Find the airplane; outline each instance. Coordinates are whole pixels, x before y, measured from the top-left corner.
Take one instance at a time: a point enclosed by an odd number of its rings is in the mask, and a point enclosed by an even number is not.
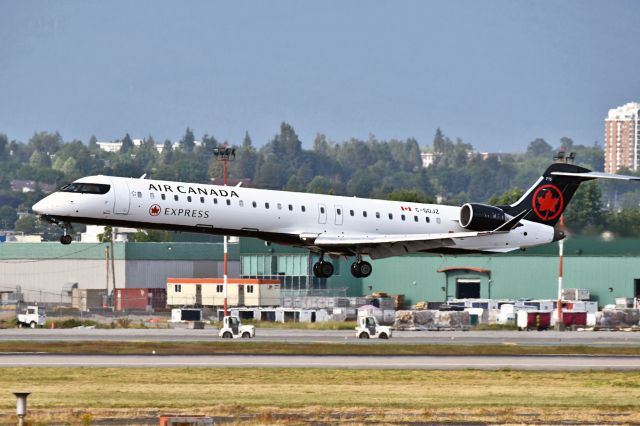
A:
[[[373,268],[362,256],[377,259],[413,253],[501,253],[553,242],[564,238],[564,233],[555,226],[581,182],[601,178],[627,180],[640,180],[636,177],[595,172],[576,165],[562,162],[551,164],[530,189],[517,201],[510,205],[493,206],[479,203],[467,203],[460,207],[456,206],[372,199],[190,183],[98,175],[81,178],[42,199],[33,206],[33,211],[45,220],[63,227],[62,244],[71,244],[71,223],[119,226],[259,238],[267,242],[303,247],[319,255],[319,261],[313,264],[313,274],[320,278],[328,278],[335,272],[332,263],[324,259],[326,255],[356,257],[350,272],[356,277],[369,277]]]

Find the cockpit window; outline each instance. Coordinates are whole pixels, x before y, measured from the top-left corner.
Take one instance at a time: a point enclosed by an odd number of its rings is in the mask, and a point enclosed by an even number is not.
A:
[[[110,190],[110,185],[105,184],[87,183],[81,183],[75,182],[64,186],[59,190],[62,192],[82,193],[97,194],[105,194]]]

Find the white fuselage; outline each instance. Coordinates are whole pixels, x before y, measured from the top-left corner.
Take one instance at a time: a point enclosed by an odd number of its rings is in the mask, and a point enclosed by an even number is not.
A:
[[[385,243],[393,246],[393,235],[442,234],[466,232],[459,224],[460,207],[281,191],[104,176],[83,177],[75,182],[108,185],[106,193],[67,192],[63,190],[53,193],[33,206],[35,213],[63,222],[121,225],[140,228],[154,228],[244,236],[254,236],[265,240],[314,248],[314,238],[323,235],[334,237],[368,238],[377,237],[391,239]],[[506,251],[552,242],[554,233],[553,227],[523,220],[519,226],[510,232],[476,236],[472,238],[453,238],[447,249],[478,251]],[[439,246],[409,245],[396,253],[391,249],[390,256],[413,251],[438,251]],[[359,254],[376,253],[375,244],[363,245],[355,249]],[[355,254],[354,249],[336,247],[328,252]]]

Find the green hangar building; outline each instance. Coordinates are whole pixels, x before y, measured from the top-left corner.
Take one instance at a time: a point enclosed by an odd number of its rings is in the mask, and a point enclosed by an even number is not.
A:
[[[349,271],[353,259],[339,258],[332,259],[336,274],[327,280],[313,277],[312,266],[318,257],[303,249],[267,244],[258,240],[241,238],[239,244],[229,244],[229,276],[234,277],[281,280],[283,295],[331,295],[362,296],[375,292],[405,295],[406,306],[422,301],[441,302],[451,298],[536,299],[557,299],[559,260],[557,243],[508,254],[455,256],[427,255],[411,255],[372,261],[373,272],[369,278],[354,278]],[[107,265],[105,256],[106,244],[76,243],[66,246],[56,243],[1,243],[0,248],[0,293],[10,293],[19,288],[27,301],[57,302],[66,299],[65,291],[72,282],[79,288],[105,289]],[[589,288],[592,298],[601,306],[614,303],[616,298],[640,297],[640,239],[615,239],[608,241],[596,238],[570,237],[564,242],[564,288]],[[166,288],[167,278],[207,278],[222,277],[222,243],[186,243],[114,243],[116,288]]]

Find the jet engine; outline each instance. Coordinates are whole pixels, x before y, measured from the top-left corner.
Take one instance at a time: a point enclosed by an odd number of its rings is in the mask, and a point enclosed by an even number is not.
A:
[[[463,205],[460,211],[460,216],[459,223],[463,228],[474,231],[489,231],[497,228],[508,221],[509,219],[503,210],[498,207],[482,204],[472,203],[468,203]]]

